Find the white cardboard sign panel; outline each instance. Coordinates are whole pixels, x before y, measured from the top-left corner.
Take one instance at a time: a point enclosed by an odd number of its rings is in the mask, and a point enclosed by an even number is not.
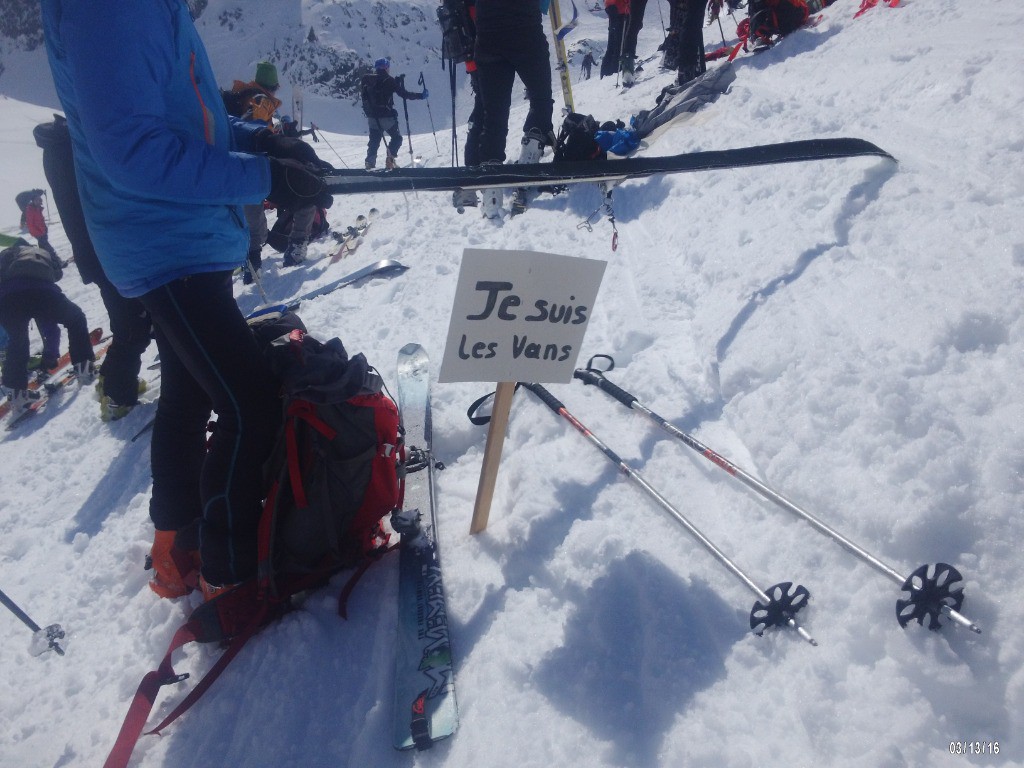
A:
[[[441,383],[461,381],[482,382],[522,381],[542,383],[570,383],[606,266],[603,261],[528,251],[465,249],[463,256],[439,379]]]

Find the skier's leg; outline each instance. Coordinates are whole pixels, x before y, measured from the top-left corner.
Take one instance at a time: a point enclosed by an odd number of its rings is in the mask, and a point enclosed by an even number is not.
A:
[[[490,61],[477,61],[481,99],[483,106],[483,123],[480,136],[480,162],[504,162],[506,155],[505,149],[508,130],[508,124],[515,70],[511,63],[502,59]],[[550,82],[548,86],[550,92]]]
[[[383,133],[380,120],[373,118],[369,118],[368,124],[369,138],[365,163],[367,170],[376,166],[376,159],[380,144],[383,138]]]
[[[0,308],[0,322],[9,336],[3,365],[2,380],[3,386],[10,390],[23,390],[27,387],[28,379],[27,364],[30,350],[29,333],[29,324],[31,317],[30,307],[20,291],[12,291],[5,296]]]
[[[152,325],[148,314],[140,301],[123,297],[109,281],[105,279],[98,282],[102,299],[108,314],[113,339],[104,359],[100,372],[103,379],[103,392],[113,403],[123,406],[135,405],[138,399],[139,375],[141,367],[141,356],[150,343],[152,335]]]
[[[193,474],[196,460],[201,463],[200,493],[203,519],[201,529],[202,574],[208,583],[218,585],[239,583],[255,575],[257,528],[264,491],[262,468],[273,446],[281,416],[276,384],[265,358],[233,298],[229,271],[191,275],[163,286],[141,297],[164,338],[161,348],[162,365],[167,365],[166,356],[175,359],[181,373],[173,382],[162,382],[161,400],[170,394],[190,415],[183,435],[175,424],[164,423],[160,432],[154,431],[153,440],[187,444],[188,455],[180,455],[174,460],[189,462]],[[211,405],[219,417],[207,452],[195,433],[201,408],[183,402],[189,397],[198,398],[201,389],[203,409]],[[154,476],[158,453],[154,451]],[[181,386],[184,396],[172,389]]]

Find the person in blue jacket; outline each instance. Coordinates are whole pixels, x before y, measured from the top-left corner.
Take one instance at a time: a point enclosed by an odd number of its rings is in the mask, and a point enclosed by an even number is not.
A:
[[[199,551],[206,612],[226,637],[237,633],[256,609],[257,528],[263,492],[262,465],[270,453],[280,421],[279,389],[233,296],[231,274],[245,259],[249,239],[241,207],[267,198],[286,208],[324,198],[324,185],[313,149],[299,140],[275,136],[263,126],[228,118],[208,57],[184,0],[41,0],[42,22],[50,67],[71,135],[84,212],[103,269],[122,295],[140,300],[152,317],[160,355],[162,383],[151,448],[153,486],[150,513],[157,532],[152,550],[154,591],[169,597],[185,594],[195,583]],[[212,409],[218,417],[207,450],[206,427]]]

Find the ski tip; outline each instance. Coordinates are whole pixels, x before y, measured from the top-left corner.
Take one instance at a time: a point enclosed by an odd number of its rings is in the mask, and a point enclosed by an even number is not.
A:
[[[396,260],[386,259],[378,262],[375,266],[375,271],[379,271],[386,270],[398,272],[404,272],[410,268]]]
[[[404,345],[399,351],[399,355],[407,357],[415,355],[423,351],[423,347],[419,343],[411,342]]]

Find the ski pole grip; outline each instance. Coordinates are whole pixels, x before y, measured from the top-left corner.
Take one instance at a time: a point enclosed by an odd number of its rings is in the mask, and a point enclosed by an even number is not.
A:
[[[545,388],[541,385],[536,383],[522,383],[523,386],[532,392],[555,413],[559,413],[564,409],[564,405]]]
[[[597,386],[624,405],[630,409],[637,398],[631,394],[607,379],[599,372],[586,369],[576,369],[574,373],[574,377],[588,384]]]

